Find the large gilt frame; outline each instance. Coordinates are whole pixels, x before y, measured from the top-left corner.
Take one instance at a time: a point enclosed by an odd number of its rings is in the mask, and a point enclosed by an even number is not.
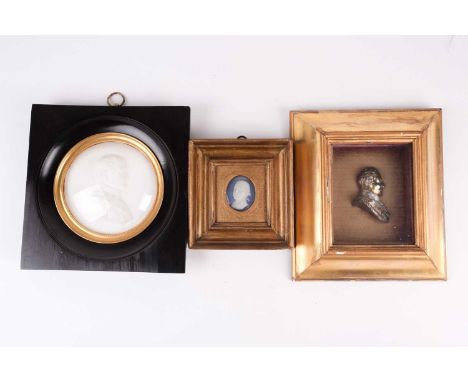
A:
[[[345,280],[360,279],[446,280],[444,224],[441,109],[421,109],[416,110],[309,111],[291,111],[291,134],[294,144],[296,245],[293,253],[293,279],[298,280],[341,279]],[[332,144],[408,144],[412,144],[412,158],[415,244],[411,245],[333,245],[331,210],[331,164]]]

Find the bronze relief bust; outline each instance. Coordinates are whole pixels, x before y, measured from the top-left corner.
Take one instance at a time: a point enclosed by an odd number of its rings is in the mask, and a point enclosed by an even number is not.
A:
[[[380,199],[385,185],[379,172],[375,167],[366,167],[360,171],[357,178],[357,182],[360,188],[360,192],[353,201],[352,205],[362,209],[380,221],[386,223],[390,220],[390,212],[388,209]]]

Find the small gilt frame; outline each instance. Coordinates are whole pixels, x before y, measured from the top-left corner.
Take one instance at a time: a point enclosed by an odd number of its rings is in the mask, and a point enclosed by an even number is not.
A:
[[[275,249],[292,247],[294,238],[293,185],[293,175],[292,142],[288,139],[223,139],[219,140],[193,140],[189,142],[189,248],[226,249]],[[242,178],[251,184],[252,201],[251,206],[241,210],[233,209],[229,201],[229,185],[235,178]]]
[[[294,145],[296,245],[293,254],[293,279],[298,280],[351,280],[355,279],[434,280],[446,280],[444,224],[441,109],[422,109],[415,110],[310,111],[294,111],[290,113],[291,133]],[[376,245],[333,245],[331,186],[332,150],[334,145],[411,144],[412,159],[414,244]]]

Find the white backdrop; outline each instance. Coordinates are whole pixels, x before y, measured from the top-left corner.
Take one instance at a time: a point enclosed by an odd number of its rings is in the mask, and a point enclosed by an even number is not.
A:
[[[293,37],[33,37],[35,38],[0,38],[0,107],[1,207],[0,304],[0,345],[449,345],[468,344],[468,254],[466,250],[468,209],[466,201],[468,149],[468,38],[454,37],[361,37],[357,38]],[[290,251],[188,251],[185,275],[59,271],[23,271],[19,270],[31,103],[104,105],[107,94],[118,89],[127,95],[129,105],[187,105],[191,107],[191,138],[221,138],[245,135],[251,138],[288,137],[289,110],[312,109],[443,107],[446,223],[448,282],[292,282]]]

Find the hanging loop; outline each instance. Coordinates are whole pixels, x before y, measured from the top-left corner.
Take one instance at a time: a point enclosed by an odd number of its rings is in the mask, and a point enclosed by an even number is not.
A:
[[[107,103],[109,106],[116,107],[122,106],[125,104],[126,100],[125,96],[120,92],[112,92],[107,98]],[[120,101],[119,99],[120,97]]]
[[[247,137],[243,135],[241,135],[236,138],[238,139],[247,139]]]

